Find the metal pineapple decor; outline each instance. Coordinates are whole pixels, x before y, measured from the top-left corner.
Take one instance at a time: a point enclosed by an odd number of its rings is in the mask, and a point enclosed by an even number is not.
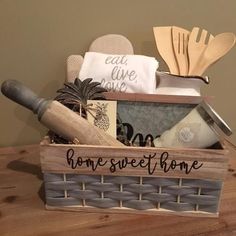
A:
[[[85,118],[87,117],[87,112],[89,112],[89,104],[87,104],[88,99],[89,100],[105,100],[105,97],[103,93],[108,91],[105,88],[101,87],[99,82],[94,82],[93,83],[92,78],[88,78],[82,81],[80,79],[76,78],[74,82],[66,82],[64,83],[64,87],[57,90],[58,95],[53,99],[58,101],[67,107],[80,115]],[[51,131],[49,131],[49,136],[52,142],[59,143],[68,143],[68,141],[57,135]]]

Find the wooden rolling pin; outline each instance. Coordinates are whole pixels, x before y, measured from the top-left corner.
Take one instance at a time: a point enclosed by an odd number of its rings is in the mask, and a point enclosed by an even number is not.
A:
[[[101,130],[97,127],[91,124],[85,119],[81,117],[77,114],[57,101],[53,100],[48,100],[38,97],[35,93],[25,86],[18,81],[14,80],[8,80],[2,83],[1,90],[5,96],[19,104],[31,110],[38,115],[38,119],[41,123],[54,132],[59,135],[70,141],[75,142],[73,141],[78,140],[80,144],[96,145],[113,146],[122,146],[124,145],[108,134]]]

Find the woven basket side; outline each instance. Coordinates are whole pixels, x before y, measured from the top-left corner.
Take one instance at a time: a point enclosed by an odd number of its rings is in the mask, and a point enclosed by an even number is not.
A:
[[[169,178],[157,177],[112,176],[94,175],[61,174],[45,173],[44,176],[46,195],[46,199],[47,205],[60,207],[65,206],[82,206],[80,207],[90,206],[100,208],[125,208],[141,210],[152,210],[165,209],[175,211],[201,211],[211,213],[216,213],[218,210],[218,206],[222,184],[222,181],[195,179]]]

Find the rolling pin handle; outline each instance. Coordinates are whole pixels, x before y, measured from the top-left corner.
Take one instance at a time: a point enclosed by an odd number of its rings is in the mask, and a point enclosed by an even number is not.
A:
[[[32,111],[40,117],[48,102],[48,101],[42,98],[40,98],[31,90],[18,81],[16,80],[7,80],[2,83],[1,87],[1,91],[5,96],[19,104],[31,110]]]

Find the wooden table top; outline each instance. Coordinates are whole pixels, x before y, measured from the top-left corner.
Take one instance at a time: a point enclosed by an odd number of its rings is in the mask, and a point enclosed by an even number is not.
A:
[[[231,156],[228,170],[228,174],[224,185],[219,218],[209,218],[193,217],[152,215],[101,213],[69,212],[44,210],[44,193],[42,177],[39,160],[39,149],[38,145],[33,145],[14,148],[0,148],[0,235],[19,235],[23,236],[32,235],[80,235],[85,236],[89,235],[104,236],[127,235],[132,236],[149,235],[147,236],[166,235],[227,235],[236,235],[236,151],[233,147],[229,147]]]

